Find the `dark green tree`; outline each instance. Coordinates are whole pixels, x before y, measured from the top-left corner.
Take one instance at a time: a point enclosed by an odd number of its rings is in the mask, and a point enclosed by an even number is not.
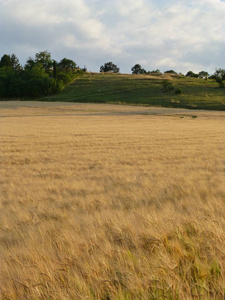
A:
[[[10,55],[4,54],[1,59],[0,62],[0,68],[5,67],[12,67],[12,63],[11,60]]]
[[[36,65],[35,60],[31,57],[30,56],[26,63],[24,67],[26,70],[31,69]]]
[[[219,79],[225,80],[225,69],[219,68],[220,69],[216,69],[215,73],[213,75],[217,78],[221,78]]]
[[[204,71],[202,71],[198,73],[198,77],[201,78],[207,79],[209,76],[208,72]]]
[[[198,78],[199,76],[199,75],[191,71],[188,71],[186,75],[184,76],[189,77]]]
[[[30,69],[28,68],[24,70],[22,78],[23,80],[23,94],[29,97],[37,97],[39,96],[51,94],[53,90],[54,86],[54,79],[48,75],[45,71],[45,70],[41,64],[37,63]]]
[[[143,68],[142,68],[140,64],[136,64],[131,68],[132,74],[145,74],[146,72],[147,71]]]
[[[220,69],[216,69],[215,73],[214,73],[212,77],[211,75],[211,78],[216,80],[219,85],[219,87],[222,87],[222,89],[225,85],[224,83],[225,79],[225,69],[219,68]]]
[[[67,72],[67,73],[76,71],[77,67],[76,63],[72,60],[70,59],[64,58],[58,63],[58,67],[60,71]]]
[[[19,71],[23,68],[22,67],[19,62],[19,59],[15,56],[17,55],[13,54],[10,56],[11,64],[12,66],[15,71]]]
[[[118,73],[119,71],[119,67],[118,69],[117,65],[116,65],[111,62],[107,62],[109,63],[106,63],[100,67],[100,72],[109,72]]]

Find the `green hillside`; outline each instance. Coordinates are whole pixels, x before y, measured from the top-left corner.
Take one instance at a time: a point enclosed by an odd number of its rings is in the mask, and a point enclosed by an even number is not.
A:
[[[143,105],[186,108],[195,109],[225,110],[225,88],[219,88],[217,83],[213,80],[206,80],[198,78],[191,78],[183,76],[163,74],[165,75],[131,75],[115,74],[93,73],[86,73],[67,87],[59,94],[42,98],[39,100],[46,101],[84,102],[86,103],[90,102],[101,103],[115,103],[126,104]],[[175,89],[181,89],[181,94],[175,94],[174,90],[168,92],[164,92],[161,83],[166,79],[171,82]]]

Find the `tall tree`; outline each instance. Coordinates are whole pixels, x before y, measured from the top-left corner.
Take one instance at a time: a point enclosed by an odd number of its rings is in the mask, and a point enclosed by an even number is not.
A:
[[[12,64],[11,60],[10,55],[4,54],[1,59],[0,62],[0,67],[12,67]]]
[[[16,56],[15,54],[12,54],[10,58],[11,62],[11,64],[14,70],[16,71],[20,71],[22,68],[19,62],[19,60]]]
[[[47,74],[48,72],[49,74],[51,67],[52,69],[53,64],[53,60],[52,62],[50,51],[49,53],[46,49],[46,51],[41,51],[38,53],[36,53],[35,58],[35,63],[40,63],[44,68]]]

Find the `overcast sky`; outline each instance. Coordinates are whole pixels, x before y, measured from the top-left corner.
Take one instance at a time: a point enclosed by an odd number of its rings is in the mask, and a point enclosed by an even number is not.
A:
[[[172,69],[178,72],[185,73],[190,70],[197,72],[204,70],[214,74],[215,68],[225,68],[225,2],[221,0],[0,0],[0,58],[4,54],[10,54],[15,53],[23,66],[29,56],[34,57],[37,52],[47,50],[51,53],[53,59],[58,61],[65,57],[74,60],[81,68],[86,64],[88,71],[99,71],[100,65],[110,61],[117,65],[122,73],[131,73],[131,67],[138,63],[147,70],[159,69],[163,71]]]

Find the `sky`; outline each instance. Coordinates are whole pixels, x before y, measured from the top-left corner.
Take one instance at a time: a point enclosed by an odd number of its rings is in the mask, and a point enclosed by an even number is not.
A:
[[[50,52],[53,59],[59,61],[65,57],[73,60],[81,67],[86,66],[88,71],[98,72],[101,65],[111,61],[119,67],[121,73],[131,73],[131,68],[138,63],[148,71],[158,69],[162,71],[173,70],[184,74],[189,71],[198,72],[203,70],[213,74],[216,68],[225,68],[225,1],[219,0],[0,0],[0,58],[5,54],[16,54],[23,66],[29,57],[35,57],[35,53],[46,50]]]

